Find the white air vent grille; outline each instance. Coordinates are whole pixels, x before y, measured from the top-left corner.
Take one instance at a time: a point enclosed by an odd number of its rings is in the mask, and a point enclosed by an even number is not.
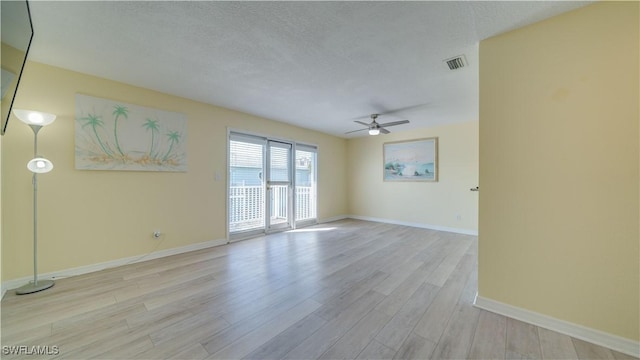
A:
[[[450,70],[456,70],[462,68],[466,66],[466,60],[464,56],[465,55],[461,55],[453,58],[448,59],[444,60]]]

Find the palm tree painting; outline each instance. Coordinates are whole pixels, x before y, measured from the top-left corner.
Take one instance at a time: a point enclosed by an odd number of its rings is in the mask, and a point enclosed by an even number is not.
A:
[[[175,143],[178,143],[181,136],[177,131],[172,131],[166,134],[169,139],[170,143],[169,149],[163,158],[163,161],[168,161],[169,158],[172,154],[173,147]]]
[[[186,116],[180,113],[166,111],[89,96],[76,94],[76,132],[75,137],[76,169],[85,170],[121,170],[144,171],[187,171],[186,138],[187,131]]]
[[[108,150],[104,143],[102,141],[98,133],[97,128],[103,127],[103,122],[98,116],[91,114],[87,114],[87,116],[79,119],[82,122],[84,122],[80,128],[84,128],[87,126],[91,126],[91,128],[98,144],[102,150],[103,154],[109,157],[113,157],[112,155],[112,151]]]
[[[120,105],[115,105],[112,114],[113,114],[115,118],[114,123],[114,135],[116,147],[118,151],[123,157],[125,156],[120,146],[118,139],[118,130],[117,132],[118,121],[120,117],[128,118],[128,111],[127,107]]]
[[[148,154],[149,158],[154,158],[154,152],[155,136],[159,131],[159,127],[158,122],[159,121],[148,118],[145,121],[142,126],[148,131],[151,131],[151,138],[150,142],[149,153]]]

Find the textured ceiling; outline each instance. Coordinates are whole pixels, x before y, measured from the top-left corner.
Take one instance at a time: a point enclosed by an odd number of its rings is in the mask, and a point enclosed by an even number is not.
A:
[[[395,131],[478,119],[478,41],[583,6],[589,2],[544,2],[540,1],[492,2],[217,2],[167,1],[150,2],[106,1],[49,2],[30,1],[35,33],[30,58],[35,61],[115,80],[344,137],[366,135],[365,131],[347,135],[343,133],[362,127],[352,120],[368,121],[369,114],[405,109],[379,118],[380,123],[408,118],[412,123],[389,129]],[[451,72],[442,60],[464,54],[469,66]]]

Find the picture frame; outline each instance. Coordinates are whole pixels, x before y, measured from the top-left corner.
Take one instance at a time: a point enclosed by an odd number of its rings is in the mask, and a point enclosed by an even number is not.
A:
[[[162,172],[187,172],[187,115],[108,99],[80,94],[76,94],[75,149],[75,169],[80,170],[147,171]]]
[[[418,139],[393,142],[387,142],[383,144],[383,181],[388,182],[437,182],[439,174],[438,167],[438,137],[431,137]]]

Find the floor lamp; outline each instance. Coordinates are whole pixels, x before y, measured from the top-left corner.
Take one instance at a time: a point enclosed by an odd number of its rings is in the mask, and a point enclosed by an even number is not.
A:
[[[28,162],[27,167],[33,174],[32,180],[33,188],[33,259],[34,273],[33,281],[17,289],[15,294],[20,295],[35,293],[52,287],[54,284],[54,280],[38,280],[37,261],[37,237],[38,233],[37,210],[37,174],[46,173],[52,170],[53,166],[52,162],[38,155],[37,142],[37,136],[39,131],[42,127],[52,123],[56,117],[55,115],[36,111],[14,109],[13,112],[15,116],[23,122],[30,126],[34,133],[34,158]]]

